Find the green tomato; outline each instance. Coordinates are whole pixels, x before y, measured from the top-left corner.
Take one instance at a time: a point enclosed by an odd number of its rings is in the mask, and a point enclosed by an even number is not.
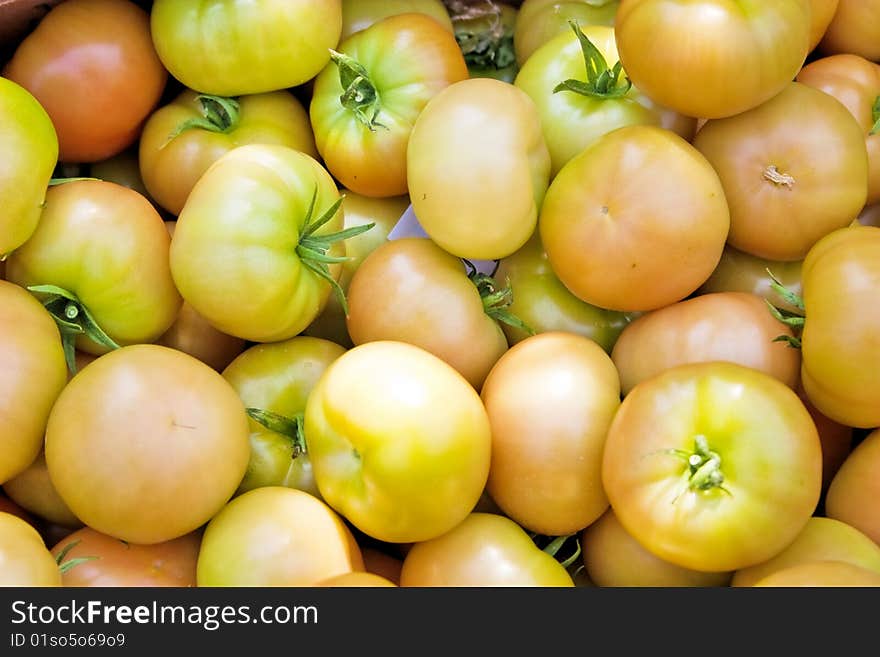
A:
[[[576,19],[581,26],[596,25],[613,26],[620,0],[525,0],[520,6],[515,26],[514,43],[518,63],[521,67],[536,49],[554,37],[570,30],[568,21]]]

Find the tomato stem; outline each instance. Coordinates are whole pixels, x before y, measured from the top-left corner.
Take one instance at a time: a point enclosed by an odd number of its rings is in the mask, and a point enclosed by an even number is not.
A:
[[[723,485],[725,478],[721,468],[722,460],[719,454],[710,449],[706,435],[699,434],[694,437],[694,447],[692,452],[676,449],[665,450],[665,452],[682,460],[686,463],[687,469],[683,475],[686,482],[686,489],[697,491],[719,490],[727,494],[731,494]],[[677,501],[678,495],[673,502]]]
[[[568,20],[569,24],[575,33],[580,43],[584,59],[587,80],[568,79],[560,83],[554,88],[553,92],[569,91],[585,96],[604,99],[620,98],[628,94],[633,84],[625,75],[620,61],[610,68],[601,52],[580,29],[577,20]]]
[[[880,130],[880,95],[875,100],[872,107],[872,118],[873,124],[871,130],[869,131],[869,135],[877,134]]]
[[[468,270],[468,277],[477,288],[482,300],[485,313],[495,320],[521,330],[529,335],[535,335],[535,331],[508,309],[513,301],[513,292],[508,279],[504,288],[499,288],[497,283],[493,277],[479,272],[473,264],[468,259],[462,259]]]
[[[454,28],[454,35],[467,65],[470,70],[488,69],[501,70],[513,65],[516,61],[513,39],[513,29],[504,24],[502,8],[491,0],[486,0],[481,5],[459,0],[447,1],[447,5]],[[474,22],[484,18],[488,19],[485,26]]]
[[[763,173],[763,177],[767,180],[779,186],[783,186],[789,189],[792,189],[796,181],[790,174],[780,172],[775,165],[769,165]]]
[[[768,267],[766,271],[771,280],[771,289],[782,298],[785,303],[795,308],[797,312],[775,306],[770,300],[765,298],[765,302],[774,318],[792,329],[796,336],[784,334],[774,337],[773,342],[784,342],[791,348],[801,348],[801,340],[798,334],[802,332],[805,322],[805,309],[802,297],[784,286]]]
[[[343,91],[339,98],[341,105],[346,109],[353,112],[359,121],[368,128],[370,132],[375,132],[377,128],[388,128],[377,120],[381,107],[378,91],[374,83],[370,80],[368,72],[363,66],[349,55],[330,49],[331,59],[337,66],[339,70],[340,81]]]
[[[64,574],[76,566],[88,561],[99,559],[100,557],[96,556],[78,557],[65,562],[64,560],[67,554],[77,545],[81,542],[81,539],[77,539],[65,545],[55,558],[56,563],[58,566],[61,573]]]
[[[268,430],[281,435],[289,439],[292,446],[292,460],[304,454],[308,452],[303,428],[304,424],[304,417],[302,413],[295,414],[292,418],[264,409],[249,407],[245,409],[249,417]]]
[[[182,133],[192,129],[200,129],[216,133],[227,133],[235,129],[239,124],[240,106],[236,99],[206,94],[201,94],[196,97],[200,104],[202,116],[188,119],[182,122],[170,133],[159,149],[164,147]]]

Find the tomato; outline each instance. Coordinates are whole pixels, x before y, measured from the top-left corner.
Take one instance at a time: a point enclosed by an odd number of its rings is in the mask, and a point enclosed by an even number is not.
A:
[[[841,424],[822,414],[809,399],[799,381],[796,392],[811,416],[819,434],[823,457],[822,470],[822,490],[823,494],[827,493],[828,488],[835,475],[852,450],[854,439],[854,433],[852,428]]]
[[[376,341],[353,347],[330,364],[308,397],[305,412],[305,436],[316,482],[323,499],[362,532],[380,541],[403,543],[427,540],[450,530],[469,514],[482,494],[488,476],[491,447],[490,424],[478,392],[453,367],[419,347],[402,342]]]
[[[37,527],[38,522],[29,512],[5,495],[0,495],[0,511],[5,512],[18,517],[30,524]]]
[[[857,444],[841,465],[832,480],[827,492],[825,502],[825,515],[848,524],[870,537],[875,543],[880,544],[880,509],[876,502],[880,493],[880,429],[875,429]]]
[[[525,339],[501,356],[487,377],[481,395],[489,417],[492,433],[492,453],[486,490],[505,514],[528,531],[550,536],[565,536],[579,531],[597,519],[609,506],[602,484],[602,454],[609,425],[620,404],[620,384],[618,374],[610,357],[596,342],[578,335],[560,332],[548,332]]]
[[[57,492],[49,476],[44,454],[41,452],[34,462],[23,471],[3,484],[3,490],[10,498],[36,516],[50,523],[72,528],[80,528],[83,524],[72,512]]]
[[[0,483],[6,482],[22,472],[37,458],[42,447],[44,432],[50,411],[67,380],[64,355],[57,326],[50,315],[35,298],[22,288],[7,281],[0,281],[0,374],[0,474]]]
[[[197,586],[310,586],[330,577],[363,569],[363,560],[357,543],[343,520],[322,501],[303,491],[289,488],[268,486],[252,490],[233,499],[210,520],[204,532],[197,563]]]
[[[852,222],[865,204],[867,196],[868,164],[864,133],[845,106],[827,94],[799,82],[792,82],[772,99],[752,109],[728,118],[708,121],[696,135],[692,143],[710,162],[720,177],[730,209],[730,230],[728,241],[734,247],[760,257],[782,261],[801,260],[812,245],[825,235]],[[797,111],[798,120],[795,126],[789,118]]]
[[[845,562],[833,561],[814,561],[796,565],[773,573],[752,585],[760,587],[838,587],[880,587],[880,574]]]
[[[520,248],[535,230],[539,210],[550,179],[550,156],[543,138],[537,109],[526,93],[511,84],[489,78],[473,78],[452,84],[434,97],[424,108],[412,130],[407,155],[409,193],[415,213],[428,236],[442,248],[462,258],[488,260],[503,258]]]
[[[342,29],[340,41],[344,41],[350,36],[389,16],[405,13],[417,12],[429,16],[437,21],[449,31],[453,30],[452,22],[445,4],[442,0],[342,0]]]
[[[138,158],[138,146],[134,145],[117,154],[103,160],[91,163],[88,166],[88,176],[115,183],[130,188],[144,196],[153,203],[154,201],[147,190],[141,175]]]
[[[880,94],[880,65],[855,55],[841,54],[814,60],[802,68],[797,77],[797,81],[820,90],[830,95],[846,106],[861,127],[864,135],[868,159],[868,181],[867,204],[873,204],[880,201],[880,135],[875,134],[875,124],[880,117],[880,107],[875,111],[875,105]]]
[[[691,294],[709,277],[720,259],[729,228],[729,213],[721,183],[708,161],[684,139],[671,131],[654,126],[632,125],[608,132],[566,164],[552,181],[542,207],[538,227],[551,267],[564,285],[579,299],[599,307],[621,311],[649,311],[680,300]]]
[[[551,176],[555,177],[561,167],[607,132],[626,125],[656,125],[673,131],[689,141],[695,133],[696,121],[661,107],[634,87],[620,68],[613,27],[595,26],[581,28],[573,24],[572,29],[553,38],[533,53],[517,75],[515,84],[530,96],[538,108],[545,140],[550,152],[552,165]]]
[[[256,342],[280,341],[297,335],[321,312],[340,272],[339,262],[325,259],[342,257],[339,229],[344,225],[340,194],[332,177],[314,158],[286,146],[271,144],[248,144],[231,150],[214,162],[197,182],[178,218],[170,249],[171,269],[174,280],[184,299],[213,326],[225,334]]]
[[[59,160],[66,162],[92,162],[111,157],[137,141],[143,122],[159,101],[166,85],[168,74],[152,44],[148,12],[129,0],[68,0],[53,7],[19,45],[3,70],[3,75],[29,90],[45,109],[54,124],[59,144]]]
[[[52,587],[61,586],[61,574],[54,559],[36,529],[24,520],[12,514],[0,511],[0,586],[23,587]]]
[[[461,260],[443,250],[428,238],[406,237],[385,242],[369,254],[352,277],[348,292],[349,305],[348,330],[355,345],[381,340],[395,340],[416,345],[447,362],[479,390],[490,369],[509,346],[496,314],[504,311],[504,298],[498,299],[494,280],[476,275],[469,276]]]
[[[620,2],[618,0],[524,0],[518,11],[514,34],[514,45],[518,65],[522,67],[534,51],[552,38],[569,30],[569,20],[576,20],[581,26],[602,25],[612,27]]]
[[[63,538],[51,550],[61,566],[63,587],[194,587],[196,583],[196,566],[201,537],[200,533],[194,532],[163,542],[151,545],[140,545],[123,541],[101,533],[89,527],[84,527]]]
[[[57,162],[58,152],[58,141],[53,123],[43,107],[32,94],[23,87],[8,79],[0,77],[0,149],[6,161],[0,175],[0,204],[4,209],[0,223],[0,260],[22,244],[32,235],[38,224],[47,187]]]
[[[618,10],[614,24],[621,63],[636,87],[660,104],[688,116],[712,119],[739,114],[768,100],[784,89],[799,71],[808,54],[811,31],[811,10],[807,0],[789,0],[732,2],[728,0],[624,0]]]
[[[818,46],[820,52],[826,54],[854,54],[873,61],[880,61],[880,6],[872,0],[839,0],[836,11]]]
[[[880,546],[863,533],[846,523],[826,517],[811,517],[797,538],[785,548],[767,561],[739,570],[732,575],[731,586],[753,586],[760,580],[776,572],[795,565],[819,561],[841,561],[873,571],[880,576]]]
[[[236,391],[249,412],[251,455],[247,471],[238,488],[239,493],[261,486],[285,486],[301,489],[319,497],[302,434],[302,417],[308,396],[319,378],[333,361],[346,351],[343,347],[327,340],[304,336],[297,336],[285,341],[251,346],[231,362],[221,373]]]
[[[513,83],[518,70],[513,38],[519,10],[511,4],[503,2],[489,2],[482,4],[450,3],[450,11],[455,37],[464,56],[471,77],[487,77]]]
[[[820,497],[822,454],[818,434],[812,419],[792,389],[766,373],[734,363],[717,361],[676,366],[640,383],[625,396],[606,437],[602,471],[603,484],[611,506],[622,526],[644,547],[662,559],[689,569],[714,572],[733,571],[766,561],[791,543],[804,527],[817,506]]]
[[[180,308],[181,298],[172,279],[169,263],[169,235],[161,218],[148,200],[133,190],[114,183],[94,180],[80,180],[51,187],[47,193],[45,207],[37,230],[28,242],[13,253],[7,260],[7,279],[24,287],[32,287],[60,323],[63,343],[72,370],[73,347],[99,355],[119,345],[154,341],[171,325]]]
[[[877,328],[880,324],[880,228],[858,225],[839,229],[826,236],[812,247],[804,260],[802,268],[803,304],[807,318],[800,338],[802,349],[802,381],[806,394],[819,411],[831,419],[848,426],[862,428],[880,427],[880,343],[877,339]]]
[[[366,572],[375,574],[399,586],[400,582],[400,574],[402,567],[402,560],[386,552],[379,549],[367,546],[362,546],[361,551]]]
[[[408,552],[403,562],[400,586],[405,587],[499,587],[503,586],[526,587],[574,587],[572,578],[561,563],[538,547],[524,530],[512,520],[503,516],[484,513],[472,513],[447,532],[434,538],[416,543]]]
[[[300,85],[312,79],[329,61],[331,49],[338,44],[342,26],[342,0],[267,0],[257,5],[229,0],[219,0],[206,5],[203,0],[153,0],[150,16],[151,34],[158,56],[171,75],[187,87],[201,93],[223,96],[234,96],[275,91]]]
[[[247,414],[236,392],[219,373],[193,357],[166,347],[146,344],[121,347],[96,359],[71,379],[51,410],[45,436],[45,455],[49,475],[62,499],[76,516],[93,529],[128,542],[150,544],[163,542],[191,532],[206,522],[230,499],[245,473],[249,455]]]
[[[371,224],[372,228],[345,241],[346,261],[342,263],[342,268],[338,279],[338,283],[343,292],[347,293],[352,277],[363,261],[370,253],[386,241],[388,236],[410,204],[408,195],[379,198],[364,196],[342,188],[344,199],[344,229]],[[323,310],[302,333],[328,339],[347,348],[353,346],[346,322],[346,313],[336,295],[329,297]]]
[[[269,143],[285,145],[314,157],[318,155],[307,113],[302,104],[293,94],[285,90],[228,98],[199,94],[186,88],[171,101],[153,112],[144,125],[138,148],[138,162],[145,187],[157,204],[175,216],[179,215],[194,184],[214,161],[233,148],[247,143]]]
[[[604,514],[581,532],[582,560],[587,573],[596,586],[605,587],[704,587],[727,586],[732,573],[702,572],[685,568],[663,560],[644,547],[625,530],[615,516],[613,510],[609,508]]]
[[[320,580],[314,585],[321,587],[395,587],[398,586],[386,578],[376,574],[368,572],[352,571]]]
[[[880,226],[880,202],[866,206],[862,211],[857,218],[857,221],[863,225]]]
[[[623,330],[610,353],[620,375],[622,391],[626,395],[638,383],[677,365],[718,360],[736,363],[762,371],[792,388],[800,382],[800,352],[775,338],[780,335],[794,336],[792,329],[777,322],[768,310],[766,302],[754,294],[742,292],[720,292],[704,294],[674,303],[636,318]]]
[[[810,0],[811,12],[811,28],[809,44],[809,50],[812,51],[818,46],[829,26],[839,6],[839,0]]]

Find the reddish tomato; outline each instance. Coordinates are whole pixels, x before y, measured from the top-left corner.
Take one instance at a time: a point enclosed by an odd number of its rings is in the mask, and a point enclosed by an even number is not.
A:
[[[764,587],[783,587],[787,588],[796,587],[880,587],[880,574],[845,562],[833,561],[814,561],[800,564],[775,572],[756,582],[753,586]]]
[[[825,501],[825,514],[830,518],[839,520],[857,529],[868,536],[880,546],[880,506],[876,503],[880,496],[880,429],[875,429],[856,445],[835,474],[828,489]]]
[[[400,584],[400,574],[403,564],[402,559],[397,558],[386,552],[376,548],[366,546],[361,548],[365,569],[367,572],[376,574],[399,586]]]
[[[61,574],[52,555],[47,548],[40,535],[34,527],[16,515],[0,511],[0,586],[23,587],[50,587],[61,586]]]
[[[819,47],[820,52],[827,54],[854,54],[873,61],[880,61],[880,4],[872,0],[839,0],[836,11],[821,40]]]
[[[5,495],[0,495],[0,511],[14,515],[24,520],[29,524],[36,526],[36,520],[22,507]]]

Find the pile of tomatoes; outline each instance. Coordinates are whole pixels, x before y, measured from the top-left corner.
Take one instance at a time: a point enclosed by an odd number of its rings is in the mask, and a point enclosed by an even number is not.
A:
[[[771,2],[660,0],[264,0],[257,2],[178,0],[64,0],[49,4],[1,48],[0,106],[0,584],[26,586],[880,586],[880,82],[880,0],[775,0]]]

